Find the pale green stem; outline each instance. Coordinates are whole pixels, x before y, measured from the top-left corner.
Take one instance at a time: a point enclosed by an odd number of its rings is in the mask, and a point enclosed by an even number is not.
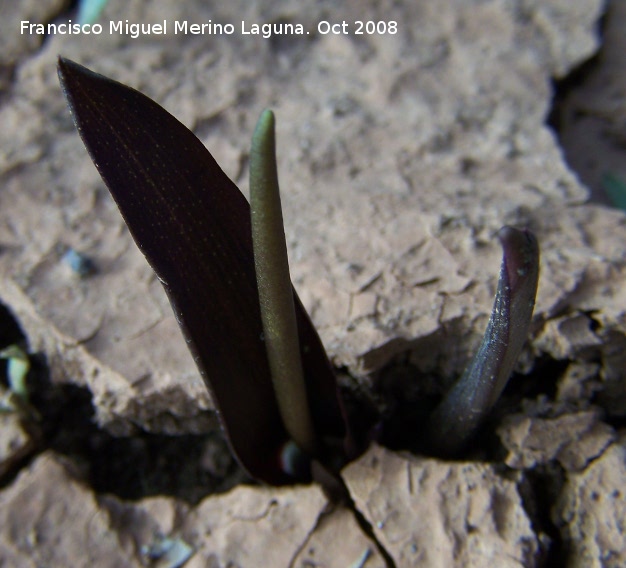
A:
[[[315,454],[316,442],[314,429],[309,410],[301,358],[292,287],[290,278],[278,183],[275,149],[274,116],[271,111],[265,110],[258,121],[252,140],[250,160],[250,191],[252,234],[255,265],[265,342],[276,397],[283,422],[287,431],[300,448],[311,455]]]

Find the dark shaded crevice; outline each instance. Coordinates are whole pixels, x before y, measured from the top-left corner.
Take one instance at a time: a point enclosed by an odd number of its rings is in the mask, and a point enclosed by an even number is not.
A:
[[[605,416],[603,421],[610,426],[616,431],[618,432],[622,430],[626,430],[626,416]]]
[[[314,461],[312,465],[313,478],[321,487],[328,501],[334,506],[338,506],[345,507],[351,511],[359,527],[367,539],[372,542],[384,560],[385,564],[387,568],[396,568],[396,564],[391,555],[381,543],[375,533],[371,525],[362,512],[358,509],[347,485],[340,472],[333,472],[318,462]],[[321,517],[317,519],[319,524]]]
[[[497,426],[505,416],[522,411],[523,400],[533,400],[542,396],[552,401],[556,398],[558,382],[570,361],[558,361],[548,358],[540,358],[535,361],[532,372],[527,375],[513,374],[498,401],[489,415],[476,432],[467,448],[453,456],[443,455],[423,437],[430,414],[443,397],[443,385],[449,383],[440,377],[422,372],[413,365],[402,363],[385,368],[374,381],[374,392],[379,403],[377,441],[389,449],[396,451],[403,450],[426,456],[455,461],[477,460],[496,463],[502,460],[503,450],[496,432]],[[369,423],[377,423],[371,418]]]
[[[10,345],[17,344],[23,344],[27,341],[24,333],[10,309],[7,306],[0,302],[0,350],[5,348]]]
[[[392,363],[380,371],[373,381],[373,396],[378,405],[379,414],[378,421],[377,441],[390,450],[408,450],[417,454],[429,453],[420,434],[425,430],[428,417],[443,396],[442,387],[443,381],[432,375],[422,372],[414,365],[406,360]]]
[[[396,568],[396,563],[391,555],[382,544],[377,537],[372,526],[361,511],[357,508],[351,497],[348,505],[353,513],[357,523],[367,538],[372,541],[383,558],[387,568]]]
[[[31,405],[38,417],[21,417],[21,424],[32,440],[28,454],[15,460],[0,480],[0,488],[6,487],[40,453],[51,450],[69,458],[83,479],[98,493],[111,493],[123,499],[136,500],[149,496],[166,494],[191,503],[196,503],[209,494],[223,492],[240,483],[251,481],[232,457],[221,430],[200,435],[194,434],[170,435],[153,433],[139,429],[130,437],[115,437],[96,423],[92,394],[87,388],[72,384],[53,384],[50,380],[46,359],[43,355],[30,354],[30,371],[25,379]],[[28,349],[26,337],[17,320],[9,308],[0,302],[0,349],[16,344]],[[7,360],[0,360],[0,386],[8,390]]]
[[[382,556],[387,568],[396,568],[395,561],[389,553],[378,540],[370,524],[361,512],[356,509],[354,509],[355,518],[361,529],[364,533],[375,545],[378,551]]]
[[[597,67],[601,58],[601,51],[598,52],[572,69],[564,78],[552,80],[552,89],[553,95],[551,108],[546,118],[546,125],[552,129],[559,137],[562,132],[564,127],[564,122],[566,110],[565,104],[572,93],[580,89],[585,83],[593,72]],[[600,24],[600,29],[604,29],[604,24]]]
[[[615,156],[611,157],[607,156],[605,150],[616,145],[610,139],[611,121],[618,117],[596,110],[603,108],[603,97],[610,93],[611,85],[607,83],[601,92],[597,89],[598,77],[602,76],[605,61],[611,57],[610,53],[615,51],[615,47],[606,43],[611,41],[611,27],[619,29],[622,24],[615,22],[612,7],[617,3],[608,1],[606,7],[606,11],[597,23],[597,29],[600,40],[600,48],[595,54],[575,67],[564,77],[553,81],[553,99],[551,109],[546,119],[546,123],[555,133],[567,164],[590,191],[590,201],[608,205],[612,203],[605,189],[604,176],[615,167]],[[582,131],[588,140],[580,141]]]
[[[360,529],[376,550],[379,552],[385,563],[386,568],[396,568],[396,564],[393,558],[378,540],[373,531],[371,526],[360,511],[356,508],[350,497],[347,502],[345,500],[340,504],[336,504],[328,505],[320,514],[305,540],[296,550],[290,563],[288,568],[296,568],[295,560],[309,545],[310,537],[316,533],[322,526],[326,518],[330,516],[339,507],[344,507],[353,514]],[[360,560],[350,565],[353,568],[361,568],[366,564],[372,553],[372,548],[368,547],[366,552]],[[316,562],[312,560],[305,560],[302,566],[319,566]]]
[[[33,396],[33,401],[41,413],[45,411],[43,406],[51,406],[53,410],[44,414],[44,446],[74,459],[95,491],[99,493],[111,493],[123,499],[136,500],[144,497],[164,494],[179,498],[193,504],[210,494],[226,490],[244,479],[244,475],[231,457],[225,441],[220,433],[201,435],[173,435],[156,434],[140,430],[132,437],[115,437],[95,424],[91,393],[86,389],[70,385],[64,385],[51,389],[41,397]]]
[[[148,496],[167,495],[195,504],[208,495],[223,492],[242,482],[252,482],[232,458],[223,434],[218,431],[200,435],[194,434],[169,435],[152,433],[140,430],[130,437],[115,437],[96,424],[91,392],[86,388],[71,384],[54,385],[49,382],[44,357],[31,356],[31,369],[27,380],[31,404],[41,417],[37,422],[23,421],[24,426],[35,442],[36,450],[25,459],[20,460],[0,482],[0,486],[7,486],[24,466],[42,452],[50,450],[69,458],[84,481],[88,483],[96,493],[112,494],[126,500],[138,500]]]
[[[4,62],[0,64],[0,106],[4,104],[10,97],[11,86],[14,84],[16,72],[16,64],[13,62]]]
[[[552,519],[552,508],[557,499],[564,481],[564,471],[557,465],[546,465],[537,467],[524,473],[522,480],[517,485],[524,509],[530,520],[532,528],[535,533],[542,542],[541,556],[537,560],[537,566],[549,568],[567,568],[567,551],[560,532]]]
[[[535,399],[540,396],[544,396],[551,400],[555,400],[557,395],[558,381],[571,363],[569,360],[558,360],[548,357],[539,357],[533,363],[533,370],[527,375],[513,373],[507,385],[502,394],[500,406],[503,407],[517,405],[524,399]]]

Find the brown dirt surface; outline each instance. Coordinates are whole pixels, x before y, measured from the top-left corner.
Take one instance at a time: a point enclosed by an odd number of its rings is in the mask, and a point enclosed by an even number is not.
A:
[[[61,24],[77,17],[62,1],[0,3],[0,344],[22,343],[30,355],[29,402],[17,412],[0,415],[0,566],[350,566],[368,568],[383,566],[620,566],[626,564],[623,495],[626,405],[626,215],[609,204],[601,188],[607,172],[625,181],[626,0],[472,0],[321,2],[109,2],[98,20],[103,32],[41,35],[21,24]],[[231,178],[246,194],[249,139],[260,110],[271,106],[277,117],[278,162],[292,279],[326,346],[351,406],[364,414],[379,412],[406,438],[422,396],[442,391],[458,377],[478,345],[491,310],[501,255],[496,233],[505,224],[528,227],[537,235],[542,251],[540,283],[530,337],[508,387],[471,451],[458,462],[408,452],[402,443],[373,446],[342,473],[355,507],[332,504],[317,485],[273,489],[253,484],[230,456],[209,396],[189,354],[160,283],[137,248],[76,133],[58,83],[55,66],[58,53],[146,93],[193,130]],[[233,24],[233,34],[183,32],[175,22]],[[302,24],[302,33],[252,35],[253,24]],[[64,260],[68,249],[84,255],[94,268],[82,277]],[[125,24],[167,24],[166,34],[125,32]],[[358,33],[357,21],[385,22],[385,33]],[[0,397],[11,397],[4,360],[0,369]],[[346,25],[326,34],[325,22]]]

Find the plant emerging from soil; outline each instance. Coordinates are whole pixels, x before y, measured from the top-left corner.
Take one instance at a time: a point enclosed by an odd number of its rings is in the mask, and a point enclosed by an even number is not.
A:
[[[334,372],[316,331],[290,282],[277,176],[273,113],[264,111],[253,136],[250,158],[250,205],[194,134],[155,102],[133,89],[61,57],[58,66],[60,80],[77,128],[94,163],[120,209],[134,239],[163,284],[201,374],[210,391],[232,449],[242,466],[257,480],[277,485],[335,478],[340,468],[364,449],[371,435],[351,428],[337,386]],[[429,417],[424,431],[416,434],[438,453],[453,456],[463,449],[500,396],[527,336],[537,288],[539,252],[535,237],[528,231],[505,227],[498,234],[504,253],[495,301],[483,342],[469,367]]]

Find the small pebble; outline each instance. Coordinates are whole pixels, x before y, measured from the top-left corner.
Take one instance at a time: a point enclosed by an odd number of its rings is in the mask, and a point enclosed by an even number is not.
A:
[[[95,273],[96,270],[93,262],[89,257],[70,248],[63,256],[63,260],[72,270],[75,273],[82,278],[86,277]]]

